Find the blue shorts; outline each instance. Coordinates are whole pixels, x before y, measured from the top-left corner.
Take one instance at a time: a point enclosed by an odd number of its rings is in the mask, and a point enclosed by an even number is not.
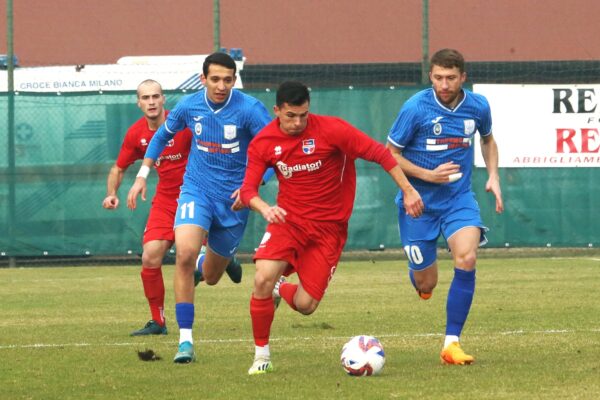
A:
[[[195,225],[200,227],[208,232],[208,245],[214,252],[224,257],[232,257],[238,248],[242,238],[247,223],[249,212],[248,208],[238,211],[232,211],[230,208],[234,201],[229,201],[217,200],[210,198],[204,194],[189,191],[185,190],[181,192],[178,202],[178,206],[174,226],[175,228],[182,225]]]
[[[449,200],[447,208],[441,211],[427,212],[417,218],[413,218],[407,214],[403,208],[399,208],[398,217],[401,241],[408,260],[409,269],[420,271],[433,264],[437,258],[437,241],[441,233],[446,240],[459,230],[466,227],[479,227],[481,231],[480,246],[488,243],[485,234],[489,229],[482,224],[478,203],[473,192],[467,192]]]

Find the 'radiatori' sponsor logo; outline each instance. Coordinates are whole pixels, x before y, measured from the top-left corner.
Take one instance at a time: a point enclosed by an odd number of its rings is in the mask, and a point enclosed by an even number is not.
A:
[[[175,154],[162,155],[155,161],[155,165],[156,167],[160,166],[160,165],[163,160],[176,161],[182,159],[182,154],[180,153]]]
[[[319,160],[313,163],[299,164],[291,166],[287,165],[281,161],[277,162],[276,165],[279,170],[282,174],[285,179],[288,179],[292,177],[293,172],[306,171],[311,172],[320,169],[323,161]]]

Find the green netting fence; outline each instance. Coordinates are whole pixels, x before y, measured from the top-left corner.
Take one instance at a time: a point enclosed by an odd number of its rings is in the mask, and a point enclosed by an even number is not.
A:
[[[141,250],[141,236],[151,201],[143,202],[134,213],[125,207],[125,197],[140,164],[135,164],[127,173],[120,191],[121,205],[116,211],[102,209],[107,174],[116,157],[126,129],[142,115],[135,105],[135,92],[67,94],[20,94],[15,97],[15,179],[11,182],[7,151],[8,131],[5,117],[0,124],[0,139],[4,153],[0,160],[0,256],[93,256],[139,254]],[[600,228],[597,207],[600,196],[600,168],[536,168],[502,169],[501,174],[506,210],[501,216],[494,213],[494,198],[484,191],[486,171],[478,167],[474,174],[474,183],[485,222],[491,229],[489,239],[492,247],[551,246],[587,247],[600,245]],[[358,186],[354,213],[350,222],[350,234],[346,249],[400,248],[394,201],[396,190],[392,180],[377,165],[358,161]],[[359,88],[313,89],[311,109],[314,113],[339,115],[384,144],[389,129],[402,103],[420,87]],[[265,225],[261,218],[252,214],[241,248],[241,252],[252,252],[262,236]],[[270,110],[274,102],[274,91],[256,89],[246,91],[262,100]],[[273,200],[278,184],[272,180],[263,189],[264,197]],[[172,108],[184,92],[167,92],[167,107]],[[0,115],[7,116],[7,97],[5,93],[0,98]],[[11,210],[9,196],[14,189],[15,207]],[[152,174],[148,186],[154,187],[157,175]]]
[[[382,87],[420,85],[422,81],[421,63],[375,63],[353,64],[282,64],[250,65],[245,66],[243,71],[244,87],[248,89],[275,87],[284,80],[299,80],[314,88],[337,88],[345,86],[362,87]],[[583,61],[566,60],[560,61],[482,62],[467,60],[468,81],[472,84],[480,83],[559,84],[596,83],[600,81],[600,61],[593,60]]]

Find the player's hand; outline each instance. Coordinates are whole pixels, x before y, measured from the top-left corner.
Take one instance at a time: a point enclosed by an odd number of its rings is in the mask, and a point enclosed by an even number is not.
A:
[[[128,194],[127,200],[127,204],[128,208],[134,210],[136,207],[137,196],[141,194],[141,199],[146,202],[146,192],[147,190],[146,179],[141,177],[137,177]]]
[[[494,194],[496,201],[496,212],[501,214],[504,210],[504,208],[502,196],[499,179],[496,175],[488,178],[485,186],[485,190]]]
[[[272,223],[285,223],[285,217],[288,213],[283,209],[276,205],[274,206],[270,206],[260,211],[262,215],[267,222]]]
[[[119,198],[115,195],[109,195],[103,200],[102,207],[106,209],[115,209],[118,207],[119,203]]]
[[[236,211],[238,211],[246,207],[243,203],[241,199],[240,193],[240,189],[236,189],[229,198],[235,198],[234,202],[231,207],[231,210]]]
[[[445,184],[450,182],[450,175],[460,173],[460,166],[451,161],[440,165],[433,170],[430,171],[429,177],[428,181],[432,183]]]
[[[403,201],[405,210],[407,214],[414,218],[417,218],[422,215],[424,209],[424,205],[421,198],[419,193],[412,187],[408,190],[403,192]]]

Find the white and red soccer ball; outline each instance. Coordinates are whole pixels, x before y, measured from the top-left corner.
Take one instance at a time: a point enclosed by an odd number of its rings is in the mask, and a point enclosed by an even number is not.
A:
[[[361,335],[351,338],[343,347],[341,354],[341,362],[343,367],[347,374],[354,376],[365,376],[376,375],[380,373],[385,363],[385,356],[383,347],[379,340],[373,336]]]

